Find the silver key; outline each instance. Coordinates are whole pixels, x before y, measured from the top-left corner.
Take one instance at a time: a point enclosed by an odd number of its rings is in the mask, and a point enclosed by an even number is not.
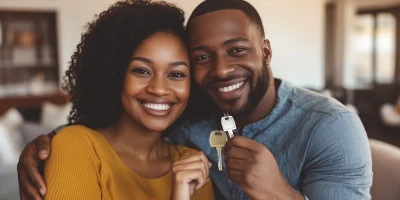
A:
[[[232,138],[234,136],[232,131],[236,129],[236,125],[234,120],[232,116],[225,114],[225,116],[221,118],[221,123],[223,130],[228,132],[229,133],[229,137]]]
[[[210,135],[210,140],[209,138],[210,145],[211,147],[216,148],[218,156],[218,167],[219,171],[222,171],[222,146],[223,148],[225,144],[228,139],[227,136],[224,131],[212,131]]]

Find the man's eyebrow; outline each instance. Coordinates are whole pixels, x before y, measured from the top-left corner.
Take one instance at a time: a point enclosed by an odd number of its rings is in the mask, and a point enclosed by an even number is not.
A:
[[[245,38],[241,37],[237,37],[237,38],[230,39],[223,42],[223,46],[227,46],[226,45],[238,42],[248,42],[249,40]],[[206,49],[209,48],[205,45],[199,45],[201,46],[197,46],[191,49],[192,52]]]
[[[150,64],[154,64],[154,62],[147,58],[143,57],[132,57],[131,60],[134,61],[132,60],[137,60]]]
[[[236,37],[238,38],[235,38],[224,41],[223,45],[225,46],[226,45],[234,43],[243,41],[244,42],[248,42],[249,40],[245,38],[241,37]]]

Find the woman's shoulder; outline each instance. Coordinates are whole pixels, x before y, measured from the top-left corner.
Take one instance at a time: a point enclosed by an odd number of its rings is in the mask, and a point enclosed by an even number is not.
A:
[[[178,145],[173,145],[174,153],[176,153],[179,158],[181,158],[188,155],[198,152],[199,152],[199,150],[192,148],[186,147],[188,146]]]
[[[87,143],[92,143],[93,139],[96,135],[95,136],[95,131],[91,129],[84,126],[78,125],[73,125],[60,129],[62,130],[58,131],[52,140],[52,145],[55,144],[60,145],[58,144],[63,144],[76,143],[80,144]]]

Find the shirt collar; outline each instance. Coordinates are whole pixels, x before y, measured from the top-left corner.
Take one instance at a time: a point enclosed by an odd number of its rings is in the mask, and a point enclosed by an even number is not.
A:
[[[277,119],[279,115],[281,110],[284,108],[288,98],[293,90],[293,86],[289,83],[283,80],[279,79],[275,79],[275,84],[277,88],[277,101],[275,105],[269,114],[262,119],[260,120],[247,125],[243,128],[242,133],[245,136],[251,138],[255,136],[260,130],[263,130],[269,126]]]

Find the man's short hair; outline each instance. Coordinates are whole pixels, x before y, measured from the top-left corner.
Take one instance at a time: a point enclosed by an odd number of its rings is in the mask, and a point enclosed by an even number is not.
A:
[[[265,38],[265,34],[261,18],[259,14],[255,8],[249,3],[243,0],[205,0],[196,7],[188,20],[187,27],[187,29],[190,29],[190,25],[191,21],[197,17],[207,13],[223,10],[227,10],[231,9],[235,10],[239,10],[243,12],[257,28],[263,40]]]

